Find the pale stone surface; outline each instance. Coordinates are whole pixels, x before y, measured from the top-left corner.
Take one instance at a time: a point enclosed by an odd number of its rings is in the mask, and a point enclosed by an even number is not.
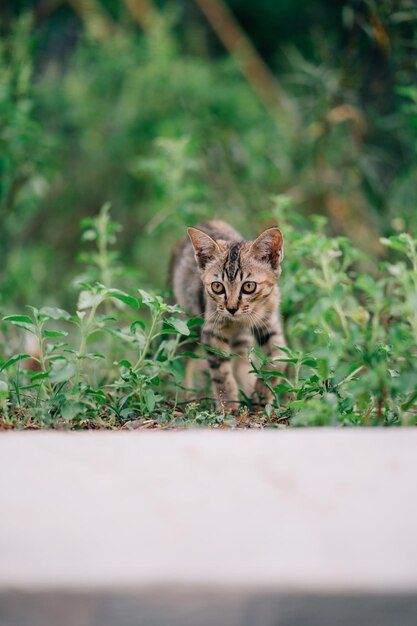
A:
[[[274,592],[417,592],[417,431],[413,429],[335,430],[314,430],[227,432],[5,433],[0,436],[0,590],[65,590],[144,589],[157,586],[203,589],[207,588],[265,590]]]

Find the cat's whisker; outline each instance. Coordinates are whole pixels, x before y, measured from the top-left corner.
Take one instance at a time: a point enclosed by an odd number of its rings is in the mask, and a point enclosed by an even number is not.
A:
[[[249,320],[250,328],[253,334],[254,330],[255,332],[256,324],[256,320],[253,316],[251,312],[248,314]]]
[[[213,322],[212,323],[212,330],[215,331],[216,331],[217,327],[220,323],[222,317],[220,313],[217,310],[216,312],[216,316]]]
[[[211,313],[209,317],[205,319],[205,323],[207,323],[211,321],[217,314],[218,316],[218,311],[216,310],[212,313]]]
[[[258,312],[252,310],[251,314],[252,318],[255,322],[256,327],[260,329],[261,330],[268,330],[268,326],[264,319]]]

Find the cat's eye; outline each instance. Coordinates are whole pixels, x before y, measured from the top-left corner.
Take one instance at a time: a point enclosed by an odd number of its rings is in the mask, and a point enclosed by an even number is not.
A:
[[[246,281],[242,286],[242,292],[246,294],[251,294],[255,292],[257,286],[256,282],[250,281]]]
[[[211,287],[212,291],[216,294],[221,294],[225,292],[224,286],[221,282],[215,281],[211,283]]]

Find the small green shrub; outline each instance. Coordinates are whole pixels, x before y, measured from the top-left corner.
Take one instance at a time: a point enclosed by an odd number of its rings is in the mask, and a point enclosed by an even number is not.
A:
[[[417,240],[405,233],[380,240],[384,246],[395,253],[392,260],[383,262],[374,275],[360,269],[372,266],[363,253],[359,253],[345,237],[329,238],[325,233],[325,219],[316,217],[306,226],[288,219],[291,209],[286,198],[278,198],[271,213],[287,235],[287,249],[282,284],[283,313],[286,318],[286,331],[291,349],[288,353],[289,372],[276,388],[277,392],[287,392],[288,402],[281,406],[293,425],[372,424],[408,424],[416,422],[417,378]],[[254,366],[266,379],[269,375],[263,370],[267,364],[256,351]]]
[[[289,346],[281,360],[288,363],[287,371],[273,388],[275,401],[261,410],[245,399],[252,416],[239,422],[275,425],[408,425],[417,422],[417,241],[407,233],[381,240],[394,257],[384,262],[375,276],[361,269],[366,260],[346,238],[329,238],[325,232],[325,219],[316,217],[308,224],[291,219],[291,202],[279,196],[267,216],[281,225],[286,236],[286,255],[282,283],[282,306]],[[28,425],[86,427],[118,427],[135,418],[152,417],[154,423],[173,426],[235,424],[233,420],[213,411],[213,405],[206,402],[206,408],[183,399],[183,357],[190,356],[186,343],[197,340],[196,327],[202,323],[200,318],[187,319],[179,306],[168,304],[161,296],[139,289],[114,287],[112,282],[125,277],[113,247],[118,226],[109,218],[109,206],[105,205],[98,216],[83,221],[83,239],[96,246],[82,256],[90,265],[78,281],[80,291],[75,315],[56,307],[30,308],[28,314],[5,316],[4,321],[36,337],[38,354],[31,360],[37,363],[36,371],[25,369],[28,353],[13,354],[0,363],[0,408],[4,423],[18,427]],[[250,354],[253,370],[269,385],[271,361],[256,348]]]
[[[164,427],[197,424],[224,427],[236,424],[281,425],[365,425],[414,424],[416,420],[416,231],[417,171],[415,158],[417,97],[411,51],[416,19],[406,0],[393,11],[389,1],[377,8],[371,2],[365,22],[360,7],[348,7],[343,15],[352,36],[359,30],[369,39],[368,45],[338,46],[333,39],[306,31],[307,49],[315,48],[309,57],[290,49],[281,58],[280,80],[287,92],[291,113],[268,115],[229,57],[209,56],[203,48],[190,53],[182,26],[167,14],[145,33],[137,31],[125,13],[113,35],[98,43],[82,33],[63,61],[52,49],[42,58],[43,41],[40,29],[35,39],[30,16],[20,15],[0,42],[0,308],[0,415],[5,426],[121,427],[135,418]],[[215,413],[211,401],[186,403],[182,387],[184,359],[201,320],[187,320],[179,308],[169,304],[163,290],[168,258],[175,241],[185,233],[185,225],[223,215],[248,238],[265,224],[279,223],[286,238],[285,270],[282,277],[282,306],[289,346],[285,355],[289,367],[274,389],[275,401],[264,409],[247,404],[236,419]],[[375,11],[390,36],[392,77],[364,85],[375,62],[372,17]],[[270,385],[270,364],[257,349],[250,354],[254,371]],[[73,282],[80,218],[85,248],[78,257],[84,272]],[[110,220],[108,206],[92,218],[107,198],[124,229]],[[329,215],[329,223],[322,217],[301,218],[319,212]],[[261,212],[275,193],[272,210]],[[363,86],[374,95],[363,100]],[[373,88],[379,83],[388,100]],[[38,305],[23,310],[26,301]],[[73,307],[75,286],[79,303]],[[350,237],[331,237],[341,231]]]
[[[373,32],[364,27],[375,10],[398,36],[391,42],[394,65],[400,69],[388,81],[380,79],[388,102],[377,90],[372,99],[389,107],[380,112],[362,99],[362,85],[375,61],[370,49],[351,43],[340,48],[332,37],[318,35],[313,27],[304,34],[312,55],[287,49],[280,56],[279,78],[287,93],[290,113],[269,115],[228,55],[209,55],[202,44],[198,53],[187,45],[187,21],[180,14],[162,13],[158,25],[143,32],[130,21],[127,10],[113,35],[97,43],[81,30],[75,43],[67,45],[69,22],[57,20],[55,36],[62,44],[62,55],[44,39],[47,30],[56,27],[45,18],[46,31],[33,27],[25,14],[10,23],[10,32],[0,42],[0,280],[2,284],[0,305],[8,312],[28,301],[70,307],[73,296],[70,289],[77,246],[78,222],[109,200],[123,228],[120,247],[122,264],[141,268],[143,288],[162,288],[170,248],[187,225],[227,212],[228,220],[246,236],[260,228],[260,211],[267,206],[270,194],[290,194],[295,211],[305,214],[322,212],[329,216],[331,232],[344,233],[375,257],[380,254],[379,236],[416,229],[415,207],[417,199],[416,120],[414,67],[411,61],[412,42],[400,37],[401,25],[414,24],[412,11],[404,0],[402,10],[372,7],[365,21],[352,22],[371,41]],[[161,263],[154,263],[151,254],[158,244]],[[398,54],[405,45],[409,51],[400,64]],[[350,7],[350,17],[363,9]]]
[[[36,337],[37,355],[17,354],[0,363],[0,371],[4,379],[0,390],[3,409],[7,408],[4,393],[8,389],[12,411],[2,412],[9,424],[24,424],[29,420],[48,426],[57,425],[63,421],[74,426],[85,424],[115,426],[135,414],[148,415],[156,411],[162,420],[165,414],[160,404],[175,408],[177,392],[180,388],[183,371],[181,356],[187,342],[195,336],[193,329],[201,323],[199,318],[183,320],[180,306],[167,304],[162,297],[140,289],[129,293],[111,286],[113,278],[121,272],[115,263],[118,255],[108,247],[115,241],[115,234],[119,227],[109,219],[109,206],[105,205],[97,218],[83,220],[84,240],[96,242],[96,250],[84,254],[84,259],[91,263],[82,279],[75,315],[56,307],[30,308],[28,314],[6,316],[3,320]],[[34,370],[22,369],[29,358],[38,365]],[[84,282],[87,276],[95,277],[97,283]]]

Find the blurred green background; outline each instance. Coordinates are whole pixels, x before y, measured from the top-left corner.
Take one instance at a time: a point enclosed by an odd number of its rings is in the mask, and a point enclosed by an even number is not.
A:
[[[209,217],[225,218],[249,238],[269,223],[268,213],[274,195],[288,196],[295,212],[327,214],[331,232],[347,235],[375,258],[383,254],[378,238],[404,230],[417,232],[417,89],[416,85],[417,7],[414,0],[282,0],[159,0],[38,0],[3,0],[0,9],[0,304],[3,313],[29,303],[66,305],[73,300],[73,280],[82,270],[79,223],[82,218],[95,215],[106,201],[111,202],[113,219],[123,224],[118,238],[124,277],[129,274],[142,288],[164,288],[170,251],[187,226]]]

